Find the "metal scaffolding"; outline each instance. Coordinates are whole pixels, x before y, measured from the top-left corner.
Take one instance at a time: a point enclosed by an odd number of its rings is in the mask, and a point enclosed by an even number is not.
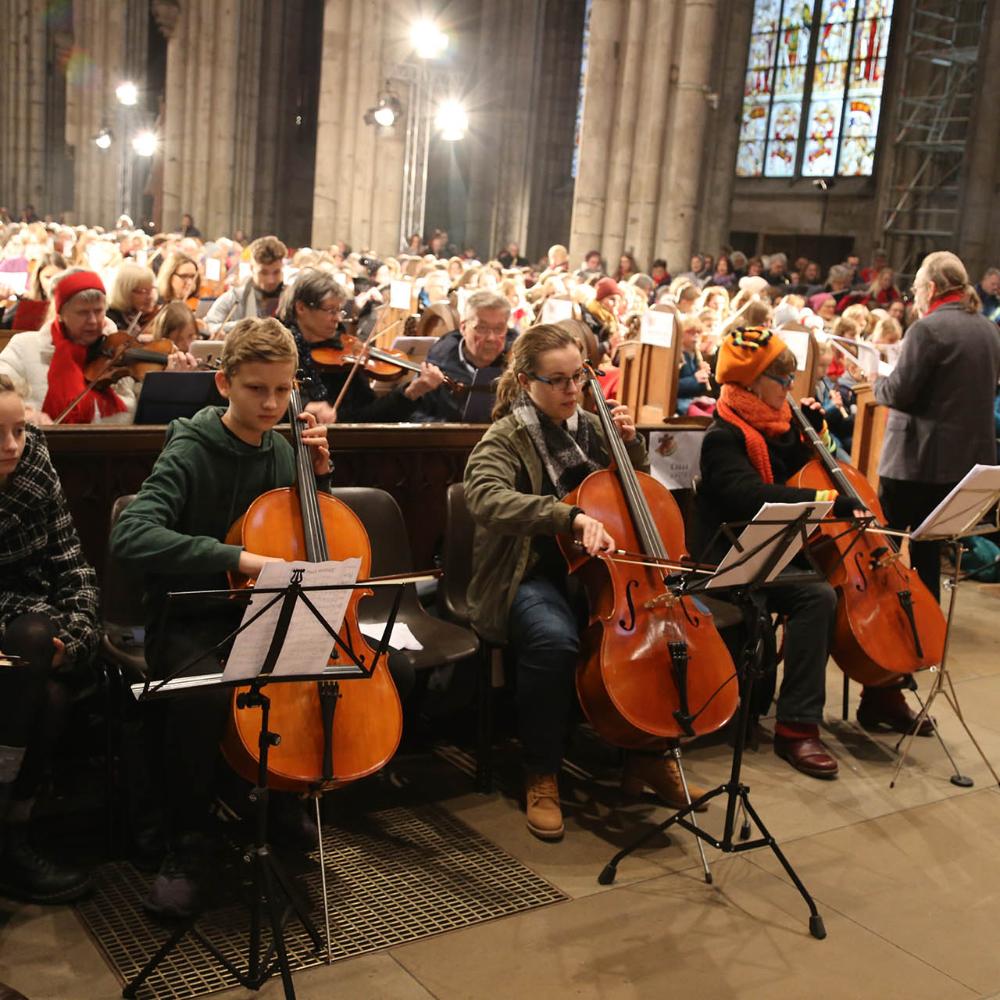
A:
[[[913,274],[922,256],[931,250],[957,249],[959,220],[961,216],[966,146],[971,134],[980,41],[983,37],[987,0],[911,0],[900,84],[888,202],[882,223],[883,239],[891,258],[903,274]]]

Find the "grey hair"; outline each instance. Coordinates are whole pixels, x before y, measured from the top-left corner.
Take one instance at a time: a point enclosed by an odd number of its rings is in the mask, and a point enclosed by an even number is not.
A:
[[[479,312],[483,310],[502,310],[508,317],[512,308],[506,297],[492,290],[485,289],[473,293],[466,300],[463,317],[463,321],[472,321],[478,319]]]
[[[131,293],[141,286],[148,284],[154,288],[156,276],[153,271],[149,268],[130,261],[124,261],[118,268],[109,298],[109,306],[127,313],[131,311],[132,307],[130,299]]]
[[[279,303],[277,314],[287,325],[295,320],[295,303],[300,302],[310,309],[318,308],[323,300],[331,296],[341,303],[347,300],[347,291],[328,271],[312,267],[308,267],[300,271],[295,277],[291,285],[286,286]]]

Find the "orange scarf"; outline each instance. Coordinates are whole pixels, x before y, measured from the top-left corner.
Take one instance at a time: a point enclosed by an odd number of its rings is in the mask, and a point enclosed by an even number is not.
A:
[[[791,425],[791,412],[788,402],[783,401],[781,410],[775,410],[746,389],[733,383],[726,383],[722,388],[716,411],[717,415],[738,428],[743,435],[750,461],[765,483],[772,484],[774,480],[765,437],[775,438],[787,432]]]

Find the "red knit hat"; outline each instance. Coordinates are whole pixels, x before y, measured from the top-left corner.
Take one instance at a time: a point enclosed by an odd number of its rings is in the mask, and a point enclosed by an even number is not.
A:
[[[595,289],[597,302],[612,295],[622,295],[622,290],[615,280],[610,277],[604,276],[596,284]]]
[[[106,289],[99,275],[92,271],[76,271],[62,276],[55,282],[52,291],[55,309],[57,315],[67,301],[80,292],[87,290],[97,290],[106,295]]]

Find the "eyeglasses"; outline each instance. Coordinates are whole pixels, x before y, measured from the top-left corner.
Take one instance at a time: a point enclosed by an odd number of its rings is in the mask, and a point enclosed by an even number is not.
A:
[[[781,376],[777,376],[765,372],[763,376],[779,384],[784,388],[787,389],[791,387],[794,381],[794,375]]]
[[[507,325],[487,326],[477,322],[474,327],[476,332],[486,336],[491,336],[496,338],[505,337],[507,333]]]
[[[313,311],[323,312],[329,316],[340,316],[342,312],[342,306],[332,307],[334,308],[318,306],[307,306]]]
[[[196,279],[198,273],[194,272],[183,273],[179,272],[175,272],[174,277],[187,281]]]
[[[572,383],[573,387],[581,385],[587,379],[587,374],[585,370],[581,369],[570,376],[554,376],[550,377],[534,374],[529,374],[529,378],[550,386],[558,391],[566,391]]]

